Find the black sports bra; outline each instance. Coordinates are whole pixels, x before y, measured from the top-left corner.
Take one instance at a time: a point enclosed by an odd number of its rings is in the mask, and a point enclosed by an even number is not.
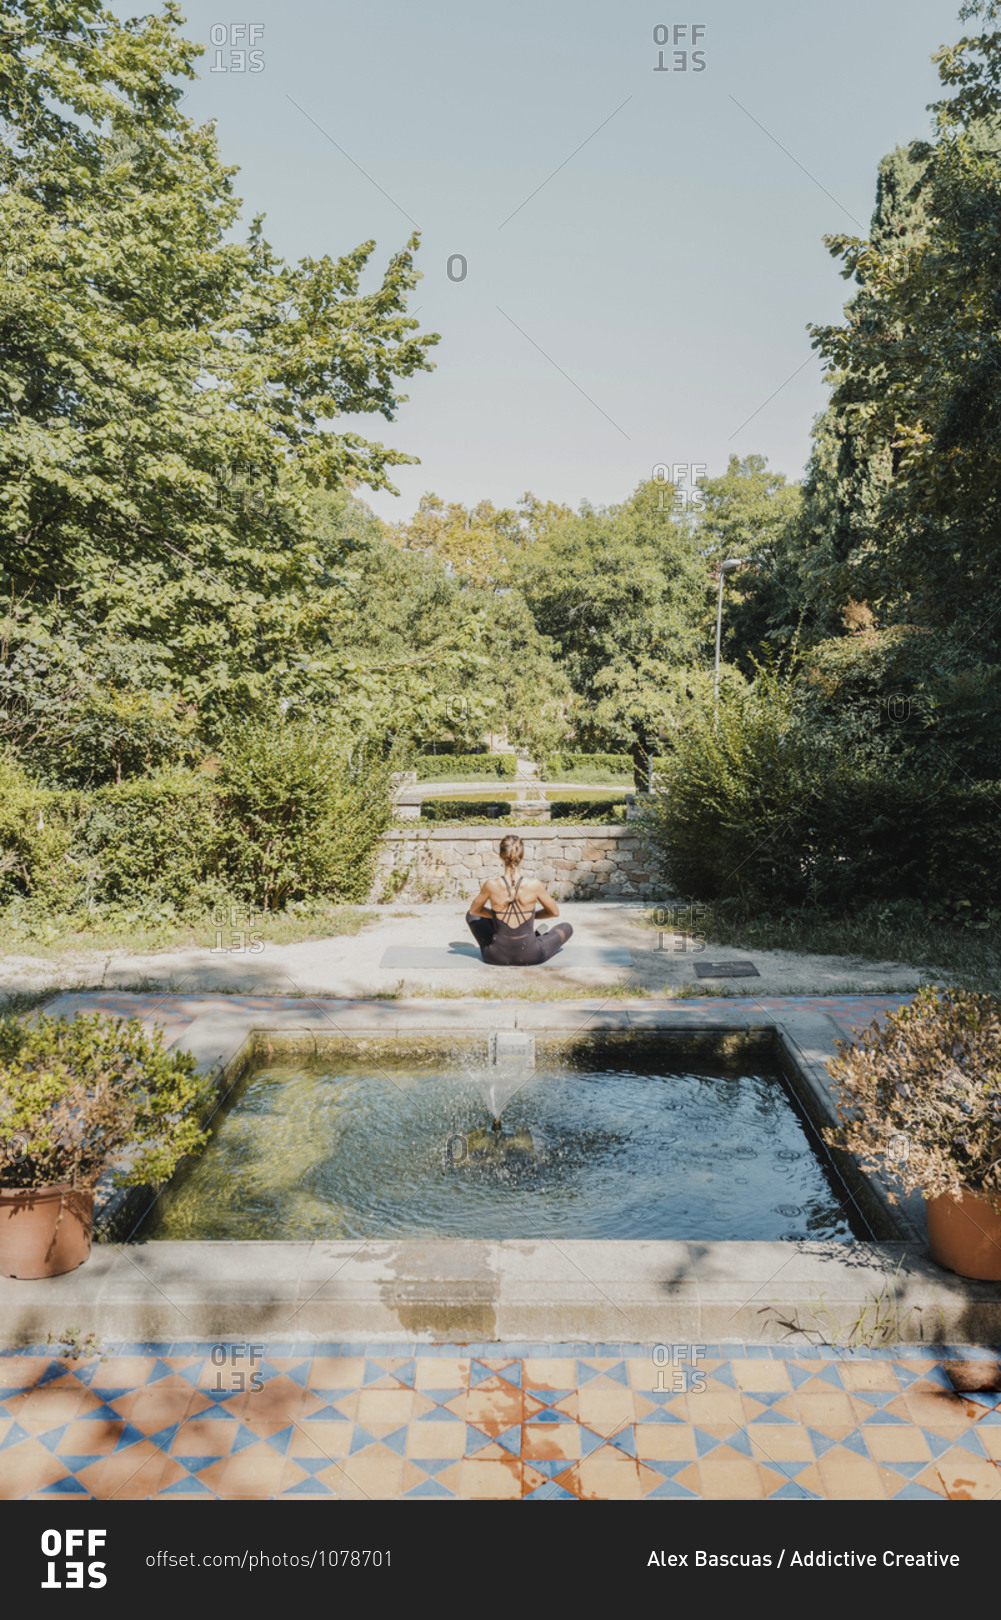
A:
[[[509,928],[524,926],[526,922],[534,920],[535,910],[534,903],[529,909],[518,900],[518,893],[522,879],[520,875],[512,891],[506,873],[501,876],[510,897],[502,912],[496,913],[498,921],[502,922]],[[516,920],[513,924],[510,920],[510,915],[513,911]]]

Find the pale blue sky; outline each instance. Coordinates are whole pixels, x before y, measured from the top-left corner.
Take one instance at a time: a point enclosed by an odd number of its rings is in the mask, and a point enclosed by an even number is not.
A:
[[[396,424],[373,415],[343,423],[421,457],[421,466],[396,470],[401,497],[364,495],[384,518],[408,517],[428,488],[451,500],[513,503],[525,490],[573,504],[620,502],[659,463],[701,463],[716,475],[732,453],[758,452],[793,479],[801,475],[824,386],[805,326],[837,318],[849,289],[821,241],[825,234],[867,230],[879,157],[930,127],[926,106],[941,93],[930,53],[961,36],[957,0],[843,0],[837,7],[794,0],[702,0],[682,13],[645,0],[509,0],[504,7],[440,0],[367,6],[336,0],[187,0],[185,34],[210,46],[184,110],[199,122],[215,115],[223,160],[238,164],[246,217],[264,210],[270,242],[287,257],[342,253],[374,237],[373,274],[419,224],[419,321],[442,335],[435,372],[412,379]],[[663,29],[701,25],[705,70],[655,72]],[[237,71],[243,28],[254,27],[261,71]],[[466,279],[449,280],[447,261],[463,254]]]

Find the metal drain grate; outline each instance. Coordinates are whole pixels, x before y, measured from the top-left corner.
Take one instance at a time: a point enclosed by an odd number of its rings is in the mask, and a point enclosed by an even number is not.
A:
[[[758,969],[749,961],[733,961],[716,963],[707,962],[694,964],[694,970],[697,977],[701,979],[712,978],[732,978],[755,977],[760,976]]]

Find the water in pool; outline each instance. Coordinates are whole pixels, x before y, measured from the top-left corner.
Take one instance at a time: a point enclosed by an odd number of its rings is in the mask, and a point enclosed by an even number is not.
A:
[[[794,1107],[781,1076],[773,1069],[699,1062],[698,1071],[650,1063],[631,1052],[625,1066],[595,1068],[586,1057],[540,1065],[507,1103],[497,1132],[472,1072],[421,1073],[418,1067],[336,1059],[260,1070],[249,1078],[186,1178],[161,1201],[150,1237],[161,1239],[279,1240],[392,1238],[569,1239],[839,1240],[865,1236],[843,1185],[814,1151],[815,1132]]]

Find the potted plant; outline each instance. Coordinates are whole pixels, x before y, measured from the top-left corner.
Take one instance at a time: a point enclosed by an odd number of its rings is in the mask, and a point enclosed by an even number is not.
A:
[[[170,1177],[180,1160],[208,1139],[201,1123],[215,1097],[211,1082],[198,1074],[192,1054],[167,1054],[160,1029],[146,1030],[140,1022],[91,1015],[59,1020],[41,1016],[31,1022],[0,1018],[0,1275],[22,1278],[59,1275],[80,1265],[89,1257],[95,1187],[106,1170],[111,1170],[115,1186],[157,1185]]]
[[[839,1056],[830,1069],[840,1088],[839,1127],[824,1132],[828,1143],[856,1154],[864,1168],[888,1170],[903,1192],[921,1191],[925,1195],[931,1255],[938,1264],[972,1278],[1001,1281],[1001,1004],[993,997],[964,990],[925,988],[907,1005],[889,1016],[881,1029],[874,1020],[855,1043],[838,1042]]]

